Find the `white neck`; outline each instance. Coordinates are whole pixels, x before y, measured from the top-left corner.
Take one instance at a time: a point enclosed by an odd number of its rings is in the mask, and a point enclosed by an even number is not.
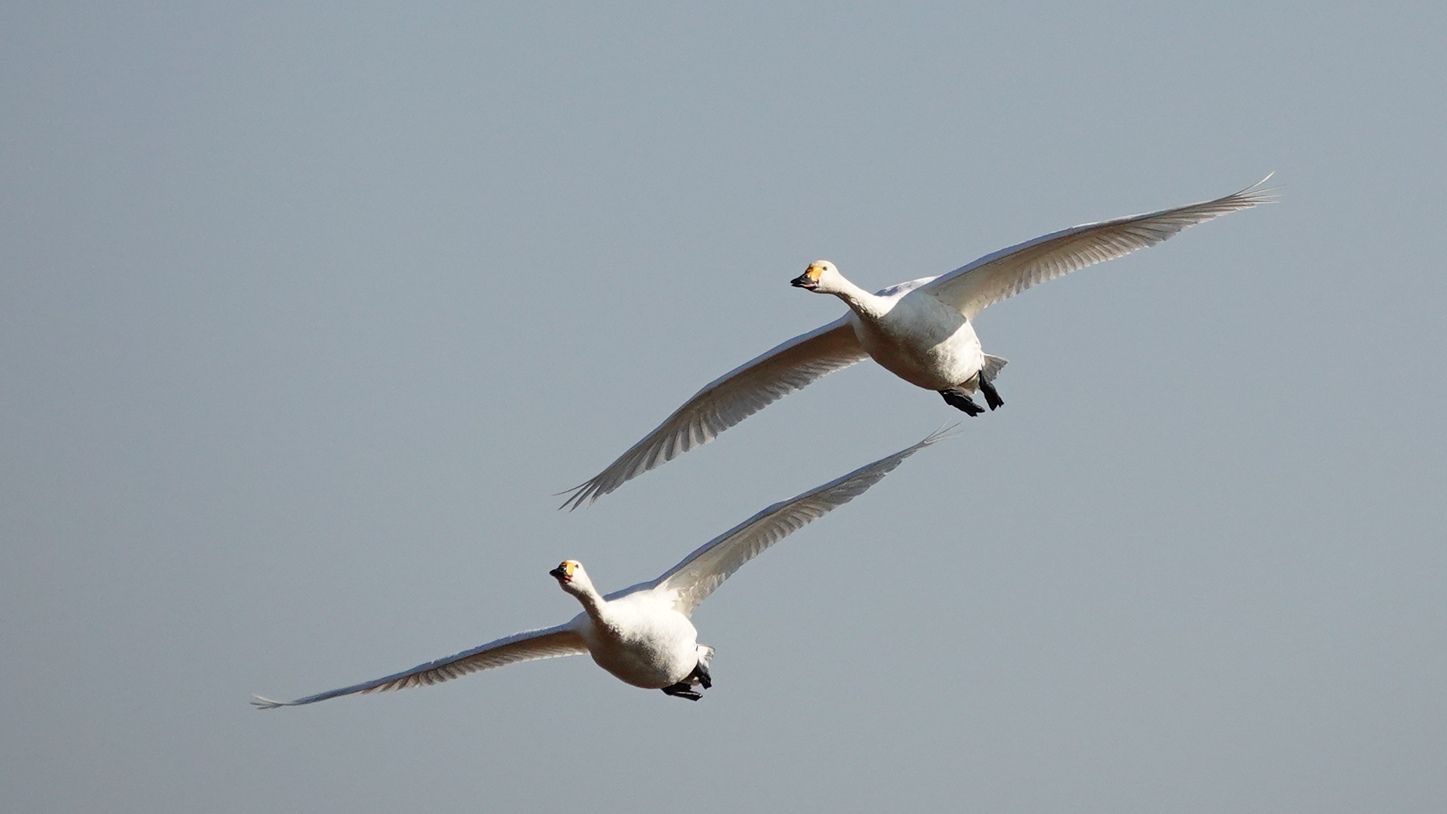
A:
[[[878,320],[888,312],[887,300],[861,288],[839,275],[838,282],[828,293],[832,294],[840,299],[862,318],[872,320]]]
[[[602,624],[605,611],[606,601],[589,582],[580,585],[576,584],[571,586],[574,590],[570,591],[579,601],[583,606],[586,613],[597,623]]]

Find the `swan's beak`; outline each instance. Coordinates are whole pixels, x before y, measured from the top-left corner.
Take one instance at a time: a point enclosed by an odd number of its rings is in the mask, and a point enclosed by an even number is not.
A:
[[[549,571],[549,575],[557,579],[560,583],[571,582],[571,576],[560,566]]]
[[[792,286],[801,288],[812,291],[816,288],[818,284],[816,280],[811,278],[807,271],[798,277],[793,279],[790,283]]]

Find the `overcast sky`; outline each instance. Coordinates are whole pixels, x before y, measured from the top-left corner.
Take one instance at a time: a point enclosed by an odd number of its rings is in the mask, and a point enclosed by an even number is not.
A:
[[[202,5],[9,3],[0,14],[0,810],[22,812],[681,811],[1439,812],[1447,808],[1447,511],[1444,507],[1447,206],[1447,14],[1441,4],[1094,5],[704,4],[623,9],[590,4],[265,4]],[[840,315],[841,304],[786,285],[818,256],[868,288],[946,271],[1001,246],[1077,224],[1231,193],[1274,170],[1284,201],[1198,226],[1161,246],[1038,288],[989,309],[977,322],[986,350],[1011,360],[997,383],[1008,404],[910,460],[872,491],[752,561],[695,614],[717,683],[696,705],[623,685],[581,657],[521,665],[433,687],[263,713],[246,704],[252,692],[289,698],[374,677],[577,612],[545,571],[572,556],[607,590],[656,576],[692,548],[759,509],[906,445],[962,414],[868,364],[834,375],[585,510],[557,513],[554,493],[589,478],[704,383],[775,343]]]

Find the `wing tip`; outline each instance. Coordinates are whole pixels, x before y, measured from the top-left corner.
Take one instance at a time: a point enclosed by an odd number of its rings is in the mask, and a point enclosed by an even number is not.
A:
[[[961,428],[962,422],[956,422],[954,423],[948,423],[943,425],[931,433],[915,445],[915,448],[922,448],[962,434]]]
[[[1237,199],[1252,206],[1278,203],[1280,200],[1282,187],[1278,186],[1268,187],[1264,186],[1275,176],[1276,170],[1271,170],[1263,178],[1228,197],[1233,199]]]
[[[266,710],[275,709],[287,706],[294,706],[295,702],[280,701],[254,694],[251,697],[250,703],[253,707],[259,710]]]
[[[557,507],[558,511],[566,510],[570,512],[584,506],[592,505],[598,498],[613,490],[603,488],[599,481],[600,475],[581,484],[554,494],[553,497],[566,496],[564,501]]]
[[[584,484],[558,493],[554,493],[553,497],[562,496],[566,496],[563,502],[557,506],[556,510],[561,511],[566,510],[570,512],[575,510],[588,501],[585,492],[588,484]]]

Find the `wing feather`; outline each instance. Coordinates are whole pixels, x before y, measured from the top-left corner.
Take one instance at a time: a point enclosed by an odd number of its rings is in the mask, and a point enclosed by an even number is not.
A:
[[[967,265],[936,278],[922,287],[954,306],[971,319],[990,305],[1039,284],[1091,265],[1113,259],[1162,242],[1189,227],[1232,212],[1276,201],[1275,190],[1263,188],[1269,175],[1258,183],[1224,197],[1151,213],[1073,227],[1036,238],[982,257]]]
[[[423,685],[432,685],[480,671],[522,662],[582,654],[588,652],[580,636],[564,625],[551,628],[529,631],[502,638],[444,658],[419,665],[411,669],[369,681],[323,692],[290,701],[279,701],[254,695],[251,704],[261,709],[303,705],[351,694],[396,690]]]
[[[700,547],[655,581],[625,589],[620,595],[646,589],[673,592],[677,609],[688,614],[745,563],[787,536],[865,492],[917,451],[947,437],[950,427],[930,435],[913,445],[792,498],[769,506],[742,523]]]
[[[846,316],[808,333],[790,339],[706,385],[654,429],[593,478],[569,490],[562,506],[573,510],[611,492],[629,480],[715,438],[720,433],[782,397],[865,357]]]

